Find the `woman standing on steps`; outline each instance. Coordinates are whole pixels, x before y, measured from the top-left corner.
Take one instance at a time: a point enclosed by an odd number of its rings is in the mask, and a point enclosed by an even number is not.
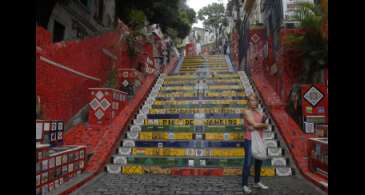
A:
[[[243,189],[246,194],[251,193],[251,189],[248,186],[248,177],[250,173],[251,163],[253,159],[252,157],[251,142],[251,131],[256,130],[260,132],[261,138],[263,135],[263,130],[269,126],[263,122],[266,120],[264,114],[258,110],[258,102],[256,96],[252,94],[248,96],[248,108],[244,109],[243,114],[244,122],[244,126],[246,131],[244,137],[244,142],[243,144],[245,153],[243,169],[242,178],[242,183]],[[260,182],[260,174],[261,170],[262,160],[254,159],[255,168],[255,172],[254,181],[255,182],[254,187],[264,189],[268,189],[268,187],[264,185]]]

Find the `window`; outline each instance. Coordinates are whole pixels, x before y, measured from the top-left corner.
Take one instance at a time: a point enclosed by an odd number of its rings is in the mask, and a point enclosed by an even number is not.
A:
[[[64,38],[65,30],[65,26],[56,21],[54,21],[53,36],[53,42],[58,42],[63,40]]]

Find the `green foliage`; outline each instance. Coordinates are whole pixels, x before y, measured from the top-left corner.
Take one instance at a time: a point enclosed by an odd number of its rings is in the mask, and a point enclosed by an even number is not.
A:
[[[223,27],[228,25],[228,22],[226,18],[224,13],[225,11],[224,7],[222,3],[213,3],[201,8],[198,12],[198,19],[203,21],[203,24],[206,28],[214,30],[216,38],[216,43],[217,41],[219,32],[222,31]]]
[[[144,12],[140,10],[132,9],[129,13],[128,17],[129,19],[129,26],[133,29],[139,29],[143,28],[144,24],[146,18]]]
[[[116,88],[117,86],[117,72],[116,68],[113,67],[108,74],[107,80],[105,84],[105,87],[108,88]]]
[[[173,28],[168,27],[166,31],[167,34],[174,40],[178,38],[178,32]]]
[[[128,56],[131,58],[135,58],[141,50],[142,45],[139,43],[138,38],[144,36],[140,31],[133,31],[130,33],[124,38],[127,44],[128,48]]]
[[[303,61],[303,74],[301,74],[300,82],[305,83],[322,82],[318,75],[320,71],[328,65],[328,41],[324,37],[322,33],[321,28],[323,17],[320,7],[318,5],[307,3],[301,3],[299,8],[296,12],[294,18],[300,22],[300,26],[304,31],[306,33],[302,34],[290,35],[285,42],[287,46],[297,50],[301,52],[302,57]]]

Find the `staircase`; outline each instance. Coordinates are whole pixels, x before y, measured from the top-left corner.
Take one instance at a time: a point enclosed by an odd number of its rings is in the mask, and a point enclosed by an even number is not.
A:
[[[112,174],[153,174],[217,176],[234,175],[242,175],[244,153],[243,144],[243,136],[244,132],[242,110],[247,104],[246,94],[253,92],[247,77],[243,71],[237,72],[231,72],[224,56],[186,57],[178,73],[167,75],[161,74],[156,83],[133,122],[133,124],[126,133],[121,145],[109,164],[107,164],[107,171]],[[264,161],[261,176],[289,176],[294,173],[284,152],[274,129],[271,124],[264,134],[264,139],[268,147],[269,160]],[[258,108],[263,109],[260,104]]]

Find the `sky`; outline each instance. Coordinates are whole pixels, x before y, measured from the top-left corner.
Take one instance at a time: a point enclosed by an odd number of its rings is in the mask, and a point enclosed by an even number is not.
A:
[[[187,5],[195,10],[196,13],[198,13],[199,9],[208,5],[215,2],[218,3],[223,3],[226,8],[227,1],[229,0],[187,0]],[[194,23],[193,26],[194,27],[203,27],[202,21],[198,21],[198,23]]]

